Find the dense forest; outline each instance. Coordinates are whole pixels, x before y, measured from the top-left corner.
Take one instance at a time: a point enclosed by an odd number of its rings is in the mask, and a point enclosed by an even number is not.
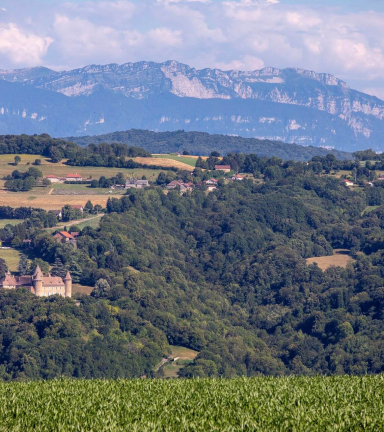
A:
[[[372,172],[363,167],[355,168],[362,187],[351,190],[339,179],[324,175],[324,171],[344,167],[344,163],[329,157],[313,159],[309,164],[297,162],[282,163],[277,158],[252,160],[254,164],[250,170],[262,174],[264,181],[221,182],[215,191],[196,190],[182,196],[175,190],[166,194],[156,184],[147,190],[130,190],[120,199],[110,199],[99,229],[84,228],[77,239],[77,248],[57,242],[42,228],[50,224],[47,213],[33,211],[26,221],[15,227],[9,225],[0,230],[0,239],[6,236],[9,241],[15,235],[33,240],[31,252],[43,262],[54,266],[59,260],[65,267],[76,262],[80,283],[95,286],[92,297],[79,297],[80,306],[74,306],[72,300],[31,298],[28,293],[0,293],[3,376],[7,379],[22,377],[85,376],[135,376],[153,374],[153,366],[167,351],[167,343],[199,350],[199,356],[182,370],[182,377],[224,376],[268,374],[362,374],[384,372],[383,317],[384,297],[384,182],[374,180],[375,188],[366,183]],[[347,249],[356,260],[346,268],[332,267],[323,272],[316,264],[307,265],[305,258],[332,255],[334,249]],[[129,352],[134,358],[136,368],[122,358]],[[83,362],[93,362],[91,369],[81,372]],[[36,364],[33,369],[25,368],[26,360]],[[111,353],[117,349],[117,365]],[[366,211],[368,205],[378,206]]]
[[[208,155],[213,151],[219,151],[223,156],[230,152],[243,153],[254,153],[260,156],[265,156],[270,157],[275,156],[285,160],[308,161],[314,156],[325,156],[330,152],[338,159],[353,159],[350,153],[310,146],[306,147],[294,144],[290,144],[279,141],[263,140],[251,138],[243,138],[238,136],[220,135],[212,135],[202,132],[186,132],[182,130],[173,132],[154,132],[146,130],[131,129],[123,132],[116,132],[103,135],[65,138],[82,146],[87,146],[91,144],[112,143],[121,143],[141,147],[152,153],[167,153],[188,151],[191,155]]]
[[[65,158],[75,160],[93,157],[106,161],[110,158],[114,158],[151,157],[150,153],[144,149],[119,143],[94,145],[90,145],[85,148],[81,148],[77,144],[64,140],[52,138],[47,134],[39,135],[0,135],[0,154],[34,154],[49,157],[54,162],[58,162]],[[98,167],[103,165],[94,165]]]

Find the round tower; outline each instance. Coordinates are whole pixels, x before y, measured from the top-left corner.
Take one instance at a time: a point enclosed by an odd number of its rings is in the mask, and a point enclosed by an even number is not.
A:
[[[72,293],[72,279],[69,271],[67,271],[67,273],[64,279],[63,279],[65,286],[65,297],[71,297]]]
[[[36,296],[44,296],[43,283],[43,274],[39,266],[37,266],[35,272],[32,277],[33,285],[35,292]]]

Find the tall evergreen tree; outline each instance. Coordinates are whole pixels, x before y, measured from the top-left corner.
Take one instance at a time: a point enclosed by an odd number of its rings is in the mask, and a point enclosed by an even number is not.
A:
[[[53,276],[56,276],[64,278],[66,274],[66,270],[60,258],[58,256],[55,260],[53,267],[51,272]]]
[[[28,260],[25,254],[22,254],[20,257],[18,265],[18,271],[20,275],[26,275],[28,272],[28,266],[29,268]]]
[[[7,273],[8,269],[8,267],[5,260],[1,258],[0,259],[0,277],[2,277]]]
[[[73,284],[74,283],[79,283],[82,275],[82,271],[81,267],[75,259],[74,257],[73,258],[72,256],[67,264],[67,269],[71,274]]]

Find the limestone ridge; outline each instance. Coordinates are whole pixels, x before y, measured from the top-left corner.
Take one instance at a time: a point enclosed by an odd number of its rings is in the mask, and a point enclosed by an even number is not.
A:
[[[350,89],[346,83],[331,75],[293,68],[286,69],[268,68],[248,72],[211,69],[198,70],[173,60],[162,63],[147,62],[101,65],[92,65],[69,71],[55,72],[45,68],[37,68],[9,71],[0,71],[0,79],[22,85],[26,94],[30,88],[43,91],[35,102],[35,107],[16,106],[14,100],[7,100],[8,105],[12,105],[12,114],[26,119],[18,122],[18,130],[12,129],[13,133],[46,131],[54,135],[71,135],[98,134],[132,128],[141,128],[159,131],[184,129],[270,139],[306,145],[328,146],[350,151],[368,147],[384,150],[381,138],[384,131],[384,102],[375,97]],[[51,109],[44,111],[43,100],[49,98],[51,93],[59,93],[67,98],[65,104],[71,114],[65,130],[60,122],[64,115],[62,104],[56,100],[51,102]],[[0,95],[0,133],[11,133],[2,128],[2,116],[10,112],[10,106],[5,106],[6,96]]]

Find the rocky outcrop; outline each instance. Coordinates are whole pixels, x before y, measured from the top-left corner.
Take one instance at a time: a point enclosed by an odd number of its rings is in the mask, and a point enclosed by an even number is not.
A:
[[[340,148],[347,150],[369,147],[381,149],[381,137],[383,132],[384,102],[375,97],[350,89],[346,83],[331,75],[293,68],[288,69],[266,68],[250,72],[209,69],[198,70],[174,61],[162,63],[145,62],[103,65],[92,65],[70,71],[56,72],[43,68],[35,68],[16,71],[0,71],[0,78],[13,82],[22,82],[23,86],[62,94],[70,99],[79,100],[68,104],[81,106],[83,122],[74,131],[69,129],[67,135],[84,134],[93,124],[99,133],[132,127],[142,127],[156,130],[188,128],[194,127],[198,130],[296,142],[306,145],[321,145]],[[2,114],[11,112],[49,125],[61,115],[60,107],[47,113],[40,113],[38,109],[20,105],[11,107],[0,103],[0,127]],[[145,114],[134,124],[127,124],[127,120],[117,121],[108,114],[109,106],[118,99],[122,105],[134,106],[136,100]],[[93,119],[95,111],[91,104],[91,96],[103,93],[104,105],[97,114],[97,119]],[[181,110],[175,113],[167,104],[171,95],[182,99]],[[127,111],[126,118],[137,119],[137,114]],[[132,101],[122,102],[121,97]],[[200,113],[195,109],[197,105],[201,109]],[[207,107],[215,107],[207,112]]]

